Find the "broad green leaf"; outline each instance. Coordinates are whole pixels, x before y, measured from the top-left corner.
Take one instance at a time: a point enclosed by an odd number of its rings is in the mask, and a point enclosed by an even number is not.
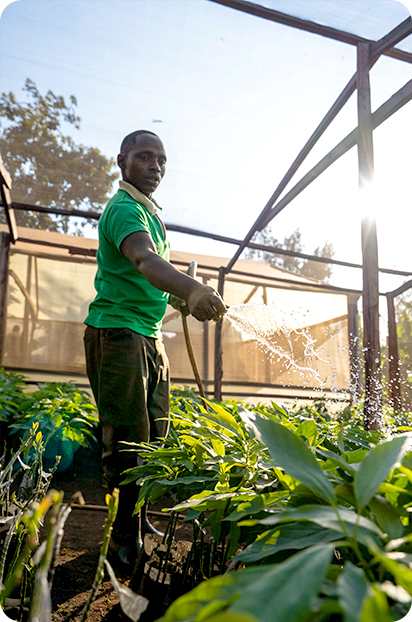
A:
[[[390,614],[387,597],[383,591],[373,586],[373,592],[365,599],[362,610],[359,617],[360,622],[393,622],[393,618]]]
[[[237,521],[241,519],[272,507],[289,497],[289,493],[282,491],[278,492],[267,493],[260,495],[256,495],[250,499],[240,504],[224,519],[228,521]]]
[[[337,441],[339,450],[340,450],[342,456],[346,459],[346,455],[344,443],[344,439],[345,429],[343,428],[341,428],[340,432],[339,432]]]
[[[354,483],[354,487],[355,495],[359,508],[365,507],[390,473],[400,462],[402,458],[411,446],[411,434],[407,434],[376,446],[364,458],[355,476]]]
[[[232,611],[246,612],[254,614],[258,613],[259,622],[297,622],[315,603],[319,589],[324,579],[332,558],[333,550],[333,545],[327,544],[309,548],[274,566],[264,566],[262,576],[249,583],[231,607]]]
[[[225,447],[223,443],[219,440],[217,439],[213,439],[211,440],[212,446],[213,448],[216,453],[216,455],[223,456],[225,456]]]
[[[186,476],[174,479],[170,479],[164,478],[158,480],[158,483],[163,484],[169,486],[173,486],[179,484],[189,485],[194,483],[203,482],[209,482],[217,480],[215,477],[203,476],[199,475],[197,476]]]
[[[207,525],[210,526],[211,531],[213,539],[217,542],[220,542],[220,538],[222,529],[222,520],[224,513],[224,506],[221,505],[220,507],[212,512],[207,521]]]
[[[309,487],[329,503],[333,503],[336,499],[333,486],[323,471],[312,452],[298,436],[279,423],[251,414],[251,424],[256,430],[256,437],[266,444],[275,463],[286,471],[290,475]]]
[[[398,468],[399,471],[406,476],[410,484],[411,482],[412,484],[412,470],[402,465],[399,465]]]
[[[297,508],[285,509],[260,520],[254,519],[243,521],[238,524],[241,526],[248,526],[257,524],[270,525],[274,525],[288,521],[310,521],[320,525],[325,528],[337,531],[341,533],[345,533],[341,523],[343,523],[347,532],[351,536],[362,531],[376,534],[383,537],[383,534],[377,525],[368,519],[347,508],[339,507],[338,509],[340,520],[334,508],[330,506],[314,505],[305,505]]]
[[[229,548],[227,556],[228,559],[232,559],[235,555],[238,549],[239,539],[240,539],[241,531],[240,527],[236,523],[230,527],[230,541]]]
[[[370,451],[370,447],[368,445],[368,449],[359,449],[351,451],[346,452],[346,454],[347,460],[349,464],[356,464],[361,462]]]
[[[170,606],[161,622],[191,622],[209,619],[202,615],[209,603],[213,603],[217,614],[216,605],[230,613],[240,617],[245,614],[255,616],[259,622],[298,622],[304,613],[308,611],[316,601],[317,595],[332,559],[333,545],[328,544],[314,547],[298,553],[282,563],[255,567],[217,577],[202,583],[189,593],[179,598]]]
[[[354,497],[353,488],[352,484],[346,483],[340,484],[335,487],[335,492],[339,500],[342,500],[354,507],[356,504]]]
[[[244,439],[244,433],[241,427],[232,414],[227,411],[224,407],[218,404],[211,402],[207,403],[214,412],[207,413],[206,417],[213,421],[217,423],[231,432]]]
[[[360,613],[365,599],[368,595],[369,584],[362,569],[358,568],[348,561],[346,561],[344,569],[337,581],[338,597],[338,601],[344,612],[345,618],[345,622],[359,622],[360,618]]]
[[[379,487],[377,491],[379,493],[393,493],[397,495],[400,494],[405,494],[411,496],[412,496],[412,492],[400,486],[395,485],[390,483],[384,482]]]
[[[228,500],[234,497],[242,498],[238,491],[235,490],[224,493],[213,493],[213,491],[205,490],[198,494],[194,495],[187,500],[171,508],[174,511],[184,510],[190,508],[195,508],[204,510],[209,509],[216,509],[223,500]],[[244,498],[246,499],[251,495],[245,494]]]
[[[331,451],[327,450],[317,447],[315,449],[316,453],[327,459],[327,462],[323,463],[322,466],[323,470],[329,470],[338,466],[345,470],[347,472],[354,476],[356,470],[350,465],[339,455]]]
[[[306,522],[300,522],[298,523],[292,523],[282,524],[258,536],[255,541],[236,556],[236,559],[247,563],[254,562],[276,553],[282,550],[300,550],[318,544],[325,543],[337,540],[341,538],[341,534],[333,530],[326,529],[314,523]]]
[[[317,434],[317,429],[315,421],[313,419],[309,419],[311,420],[304,421],[298,428],[295,433],[299,436],[302,436],[307,439],[314,437],[316,438]]]
[[[390,539],[394,539],[399,538],[403,535],[404,527],[400,519],[400,517],[393,506],[383,497],[374,496],[369,503],[369,507],[375,517],[380,528],[386,533],[387,533]]]

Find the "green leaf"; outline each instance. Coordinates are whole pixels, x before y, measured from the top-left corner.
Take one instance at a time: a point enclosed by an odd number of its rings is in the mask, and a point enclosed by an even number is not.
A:
[[[342,522],[350,536],[361,533],[377,534],[383,538],[383,534],[375,523],[351,510],[343,507],[335,508],[329,506],[315,505],[304,505],[297,508],[285,509],[260,520],[253,519],[240,522],[239,526],[248,526],[258,524],[269,525],[273,525],[288,521],[310,521],[318,524],[325,528],[344,533]],[[340,521],[338,517],[337,510],[339,513]]]
[[[212,446],[216,454],[217,455],[221,456],[225,456],[225,447],[223,443],[219,440],[217,439],[213,439],[211,440]]]
[[[345,429],[342,427],[338,435],[337,444],[342,456],[345,457],[346,457],[346,455],[344,443],[344,437]]]
[[[390,539],[396,539],[401,537],[404,531],[404,527],[400,519],[400,517],[393,506],[383,497],[374,496],[369,503],[369,507],[374,515],[379,526],[383,532],[387,533]]]
[[[359,614],[362,609],[364,601],[368,594],[368,582],[362,569],[358,568],[348,561],[346,561],[344,569],[337,581],[338,597],[338,601],[344,612],[345,618],[345,622],[359,622],[360,619]]]
[[[241,616],[247,614],[254,616],[261,622],[298,622],[301,618],[313,605],[332,559],[333,545],[315,546],[299,553],[279,564],[255,567],[217,577],[202,583],[189,593],[179,598],[170,606],[161,622],[191,622],[209,619],[202,615],[209,603],[213,603],[217,614],[216,606],[220,606],[229,613]]]
[[[189,508],[194,508],[203,510],[210,509],[210,510],[215,509],[221,506],[222,501],[230,499],[233,497],[238,497],[239,493],[235,491],[223,493],[214,493],[209,490],[205,490],[200,493],[192,496],[188,500],[174,506],[171,510],[176,511],[185,510]]]
[[[239,539],[240,539],[241,531],[240,527],[236,524],[235,524],[231,526],[230,533],[230,543],[228,552],[227,557],[228,559],[232,559],[235,555],[237,551],[238,547]]]
[[[408,593],[412,595],[412,570],[407,566],[398,562],[397,559],[402,554],[392,553],[385,553],[382,551],[377,549],[373,549],[376,558],[386,570],[392,574],[397,584],[404,588]]]
[[[243,518],[254,514],[274,506],[289,497],[289,493],[282,491],[279,492],[265,493],[261,495],[252,496],[250,499],[240,504],[224,519],[228,521],[237,521]]]
[[[374,586],[373,591],[369,597],[365,599],[363,608],[358,619],[362,622],[393,622],[393,618],[390,614],[387,598],[385,593],[381,590],[375,587]]]
[[[214,412],[210,412],[203,416],[205,419],[206,417],[215,422],[237,436],[239,436],[243,439],[245,438],[244,433],[242,428],[233,416],[222,406],[218,404],[211,402],[207,403]]]
[[[331,451],[316,447],[315,450],[316,453],[327,459],[327,462],[322,464],[323,470],[329,470],[338,466],[339,466],[347,472],[353,476],[356,472],[354,467],[350,466],[341,456]]]
[[[315,421],[313,419],[309,419],[309,420],[303,422],[298,428],[295,433],[299,436],[302,436],[307,439],[314,437],[316,438],[317,434],[317,429]]]
[[[376,446],[367,454],[361,463],[354,480],[354,488],[355,496],[360,510],[367,505],[380,486],[401,460],[410,447],[411,443],[411,434],[407,434]]]
[[[198,475],[200,476],[188,476],[180,477],[175,479],[171,479],[163,478],[159,480],[159,483],[170,486],[174,486],[178,484],[191,485],[189,484],[204,482],[216,481],[215,477],[204,476]]]
[[[255,541],[236,556],[236,559],[247,563],[254,562],[276,553],[282,550],[300,550],[314,545],[333,541],[341,538],[341,534],[333,530],[326,529],[314,523],[306,522],[301,522],[297,523],[292,523],[282,524],[258,536]]]
[[[333,486],[325,474],[311,451],[301,439],[283,425],[251,413],[251,424],[255,429],[257,438],[267,445],[271,456],[277,465],[281,467],[290,475],[309,487],[329,503],[333,503],[336,499]]]

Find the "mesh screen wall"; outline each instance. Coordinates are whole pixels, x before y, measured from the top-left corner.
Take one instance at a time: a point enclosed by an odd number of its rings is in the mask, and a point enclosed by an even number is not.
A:
[[[230,306],[251,302],[259,305],[272,304],[287,314],[289,310],[304,309],[306,322],[286,336],[280,332],[270,335],[270,345],[275,348],[282,346],[286,352],[293,351],[294,367],[283,357],[274,356],[254,339],[236,329],[225,318],[223,328],[223,381],[225,385],[233,384],[246,395],[258,394],[268,387],[285,387],[292,391],[298,387],[348,390],[349,374],[347,300],[345,295],[292,290],[290,285],[271,284],[263,280],[263,271],[279,275],[280,271],[275,271],[265,264],[249,260],[239,260],[243,276],[229,275],[225,285],[225,301]],[[85,375],[83,344],[84,319],[90,302],[94,296],[95,259],[74,255],[60,249],[46,249],[39,245],[18,243],[11,249],[8,289],[8,303],[5,348],[2,364],[9,368]],[[168,306],[163,325],[164,342],[170,360],[173,383],[193,383],[193,373],[187,352],[181,318],[175,310]],[[198,322],[189,317],[189,328],[197,365],[206,390],[213,391],[214,369],[214,324]],[[219,263],[219,259],[200,257],[197,279],[217,288],[216,271],[201,266],[206,259]],[[187,258],[187,264],[195,257],[175,252],[178,268]],[[310,357],[305,350],[308,336],[313,342]],[[245,276],[245,267],[251,272]]]

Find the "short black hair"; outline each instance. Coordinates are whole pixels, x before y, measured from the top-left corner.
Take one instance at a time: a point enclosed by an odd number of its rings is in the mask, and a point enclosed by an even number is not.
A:
[[[125,154],[132,148],[136,141],[136,137],[145,134],[149,134],[154,136],[160,139],[158,135],[150,131],[146,130],[136,130],[125,137],[122,142],[120,149],[120,153]]]

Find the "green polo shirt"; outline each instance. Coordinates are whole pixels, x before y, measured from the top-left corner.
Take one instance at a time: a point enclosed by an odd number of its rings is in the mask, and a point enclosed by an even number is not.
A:
[[[164,226],[159,217],[148,210],[144,205],[133,198],[124,190],[120,189],[109,201],[99,221],[99,247],[97,253],[98,270],[95,279],[96,298],[90,305],[85,324],[100,328],[129,328],[145,336],[157,338],[161,336],[161,326],[169,295],[151,285],[136,269],[120,250],[121,244],[128,235],[138,231],[144,231],[149,234],[159,255],[169,261],[169,247]]]

